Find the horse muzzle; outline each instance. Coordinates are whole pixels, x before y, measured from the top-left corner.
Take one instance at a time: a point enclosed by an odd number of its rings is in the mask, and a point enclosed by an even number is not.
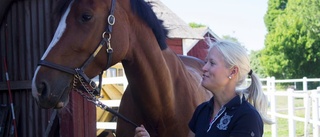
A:
[[[47,109],[54,108],[61,108],[65,106],[68,103],[69,99],[69,94],[71,90],[70,86],[66,85],[62,85],[63,81],[60,81],[55,84],[57,85],[49,85],[47,81],[46,80],[42,80],[38,81],[34,80],[32,84],[32,94],[35,99],[40,107],[43,108]]]

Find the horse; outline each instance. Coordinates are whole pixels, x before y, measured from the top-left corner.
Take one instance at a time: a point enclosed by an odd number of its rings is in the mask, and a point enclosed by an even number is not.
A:
[[[161,20],[158,19],[153,11],[150,3],[143,0],[76,0],[70,1],[64,0],[63,8],[59,10],[63,13],[53,39],[41,59],[37,68],[36,68],[32,82],[32,94],[42,108],[63,108],[68,102],[68,94],[74,90],[81,91],[89,90],[91,96],[95,89],[99,89],[97,85],[92,84],[91,78],[101,74],[102,71],[119,62],[122,63],[128,81],[128,85],[122,97],[118,112],[130,120],[139,125],[144,125],[152,137],[178,137],[187,136],[189,131],[188,124],[197,105],[211,98],[212,94],[201,86],[202,71],[203,61],[194,57],[178,55],[166,45],[167,31],[163,25]],[[132,125],[124,120],[118,118],[116,133],[117,137],[127,137],[134,136],[134,131],[136,127]]]

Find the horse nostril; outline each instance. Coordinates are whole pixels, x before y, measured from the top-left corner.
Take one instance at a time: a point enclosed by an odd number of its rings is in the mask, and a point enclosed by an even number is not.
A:
[[[44,82],[42,82],[42,83],[38,85],[38,90],[39,96],[46,96],[48,92],[47,90],[48,88],[47,89],[47,84]]]

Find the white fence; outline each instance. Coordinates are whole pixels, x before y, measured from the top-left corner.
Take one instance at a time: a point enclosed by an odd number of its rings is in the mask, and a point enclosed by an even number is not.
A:
[[[301,79],[277,80],[273,77],[261,80],[267,85],[264,85],[265,93],[268,97],[270,104],[270,108],[268,113],[275,122],[271,127],[272,137],[277,137],[278,125],[276,119],[281,118],[287,119],[288,123],[288,137],[296,137],[296,122],[298,121],[304,123],[304,136],[307,137],[312,135],[314,137],[320,137],[319,133],[320,123],[320,119],[319,121],[320,115],[319,111],[320,103],[320,86],[316,89],[308,89],[308,82],[319,82],[320,84],[320,79],[308,79],[305,77]],[[281,83],[292,83],[294,87],[289,88],[285,91],[276,90],[276,85]],[[277,97],[282,97],[287,99],[287,108],[277,108]],[[295,106],[295,102],[298,98],[303,100],[303,106]],[[296,116],[295,111],[299,109],[304,111],[304,116]],[[292,88],[295,88],[297,83],[302,83],[302,90],[295,90]],[[280,113],[281,109],[288,110],[284,113]]]
[[[320,103],[320,87],[317,89],[308,89],[308,82],[319,82],[320,86],[320,79],[308,79],[305,77],[300,79],[277,80],[273,77],[269,77],[265,79],[261,79],[263,84],[263,88],[265,93],[268,97],[270,104],[268,113],[273,120],[274,120],[275,124],[272,124],[271,129],[272,133],[271,137],[277,137],[278,126],[276,119],[281,118],[287,119],[288,123],[288,132],[289,130],[288,137],[296,137],[296,122],[298,121],[304,123],[304,136],[307,137],[312,135],[314,137],[320,137],[320,115],[319,111]],[[295,89],[297,83],[302,83],[302,90],[295,90],[292,88],[288,88],[287,90],[283,91],[276,90],[276,85],[282,83],[291,83]],[[107,78],[103,80],[103,84],[123,84],[127,87],[127,81],[125,77],[120,77],[116,78]],[[116,129],[116,123],[114,122],[97,122],[97,129]],[[277,107],[278,97],[287,98],[287,104],[286,108],[281,108]],[[120,99],[115,101],[105,101],[104,103],[110,107],[115,106],[115,107],[120,104]],[[295,115],[295,109],[304,110],[304,115],[303,117]],[[295,99],[303,99],[303,106],[295,106]],[[247,80],[247,83],[250,83],[250,80]]]

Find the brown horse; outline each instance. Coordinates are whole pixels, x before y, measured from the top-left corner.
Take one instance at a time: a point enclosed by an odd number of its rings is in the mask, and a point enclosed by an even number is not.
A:
[[[90,89],[95,89],[94,85],[90,87],[90,79],[97,75],[110,66],[118,62],[122,62],[129,84],[121,100],[119,112],[130,120],[138,124],[143,124],[150,133],[151,137],[180,137],[187,136],[189,130],[188,123],[197,105],[213,96],[203,88],[200,83],[202,73],[201,69],[203,62],[192,57],[178,56],[166,45],[166,31],[152,10],[150,4],[142,0],[75,0],[68,4],[52,41],[42,58],[40,65],[35,72],[33,80],[32,89],[33,95],[37,100],[41,107],[48,108],[60,108],[66,105],[68,99],[68,95],[73,88],[80,88],[75,84],[84,83],[75,80],[81,78]],[[118,137],[133,137],[135,127],[119,118],[116,133]]]

